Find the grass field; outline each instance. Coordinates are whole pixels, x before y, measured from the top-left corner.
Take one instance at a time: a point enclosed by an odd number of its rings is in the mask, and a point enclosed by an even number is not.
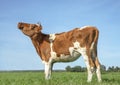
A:
[[[103,82],[99,83],[97,81],[96,75],[93,76],[93,79],[91,83],[88,83],[86,82],[87,74],[86,72],[75,72],[77,73],[71,72],[53,72],[52,74],[52,78],[49,80],[45,80],[44,77],[44,73],[42,72],[0,72],[0,85],[120,85],[120,72],[113,72],[103,73],[102,76],[102,81]]]

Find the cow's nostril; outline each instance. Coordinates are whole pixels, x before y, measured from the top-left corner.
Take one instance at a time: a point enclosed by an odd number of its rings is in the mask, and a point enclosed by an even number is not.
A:
[[[23,30],[24,26],[23,27],[22,23],[18,23],[18,28],[21,30]]]
[[[19,27],[20,30],[23,30],[23,27]]]

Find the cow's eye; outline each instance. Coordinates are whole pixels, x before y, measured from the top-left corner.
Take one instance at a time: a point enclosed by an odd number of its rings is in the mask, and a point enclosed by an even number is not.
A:
[[[35,26],[33,26],[32,25],[31,30],[34,30]]]

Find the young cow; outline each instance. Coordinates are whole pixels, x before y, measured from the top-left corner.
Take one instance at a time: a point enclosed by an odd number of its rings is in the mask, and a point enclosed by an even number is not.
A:
[[[31,38],[32,42],[35,47],[38,54],[44,63],[45,65],[45,77],[46,79],[50,79],[52,68],[53,64],[56,62],[68,62],[73,61],[77,59],[82,55],[85,61],[87,68],[88,73],[88,77],[87,81],[90,82],[92,79],[93,72],[96,71],[99,83],[101,80],[100,63],[99,63],[97,55],[97,44],[99,33],[99,32],[96,27],[91,26],[87,26],[80,28],[76,28],[70,31],[57,34],[45,34],[41,32],[42,28],[42,26],[38,24],[32,24],[24,23],[20,22],[19,24],[18,22],[18,27],[23,33]]]

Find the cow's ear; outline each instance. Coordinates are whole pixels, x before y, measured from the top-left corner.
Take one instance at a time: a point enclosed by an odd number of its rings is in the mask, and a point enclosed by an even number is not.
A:
[[[36,25],[41,29],[39,30],[42,30],[42,26],[40,22],[39,21]]]
[[[40,30],[42,30],[42,25],[40,24],[39,28],[40,26]]]
[[[42,30],[42,26],[41,23],[39,27],[40,29],[41,30]]]

